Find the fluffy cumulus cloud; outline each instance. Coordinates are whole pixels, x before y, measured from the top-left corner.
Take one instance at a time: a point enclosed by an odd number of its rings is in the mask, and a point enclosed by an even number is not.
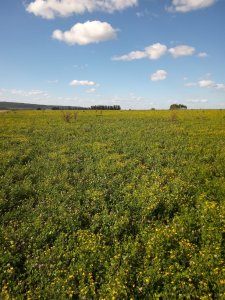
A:
[[[119,60],[124,61],[128,61],[141,59],[146,57],[146,53],[142,51],[131,51],[130,53],[120,56],[116,56],[112,58],[112,60],[119,61]]]
[[[156,81],[165,80],[167,76],[167,72],[164,70],[157,70],[156,72],[151,75],[151,79],[152,81]]]
[[[216,83],[214,87],[218,90],[225,91],[225,84],[221,83]]]
[[[159,43],[155,43],[157,44],[154,44],[150,46],[145,48],[145,52],[146,54],[149,59],[158,59],[166,53],[167,49],[167,47],[166,46]]]
[[[52,35],[53,38],[64,42],[71,45],[77,44],[80,45],[86,45],[92,43],[97,43],[108,40],[115,39],[117,35],[117,33],[116,35],[117,30],[113,28],[110,24],[106,22],[96,21],[88,21],[84,23],[78,23],[73,26],[70,30],[63,32],[60,30],[55,30]]]
[[[96,84],[95,82],[86,80],[74,80],[70,82],[70,85],[73,86],[95,86]]]
[[[177,46],[173,48],[171,48],[168,50],[171,55],[175,58],[183,56],[189,56],[194,54],[195,50],[195,48],[190,46],[184,45],[181,45]]]
[[[147,47],[142,51],[133,51],[127,54],[120,56],[116,56],[112,58],[112,60],[119,61],[119,60],[124,61],[128,61],[146,58],[152,59],[153,60],[158,59],[166,53],[167,49],[167,47],[166,46],[159,43],[157,43]]]
[[[204,88],[214,88],[218,90],[225,91],[225,84],[221,83],[217,83],[211,80],[201,80],[199,81],[198,82],[198,86]]]
[[[205,8],[215,4],[216,0],[172,0],[172,2],[171,6],[168,7],[168,11],[172,12],[176,12],[185,13],[191,11]]]
[[[58,16],[62,17],[66,17],[75,14],[82,14],[86,12],[102,11],[111,13],[115,11],[120,11],[130,7],[136,6],[138,4],[138,0],[60,0],[62,1],[56,0],[36,0],[27,5],[26,9],[29,13],[33,13],[34,15],[42,17],[48,19],[53,19]]]
[[[214,82],[211,80],[207,80],[209,79],[205,80],[202,80],[198,81],[199,88],[200,87],[204,87],[202,88],[207,87],[205,88],[209,87],[213,87],[214,86]]]
[[[160,58],[166,54],[167,53],[171,54],[173,58],[175,58],[183,56],[190,56],[194,54],[195,50],[195,48],[187,45],[179,45],[173,48],[168,49],[167,46],[160,43],[156,43],[147,47],[142,51],[131,51],[130,53],[120,56],[115,56],[111,59],[117,61],[128,61],[140,59],[147,58],[151,60],[156,60]],[[198,56],[203,57],[207,55],[204,51]]]
[[[221,91],[225,91],[225,84],[221,83],[217,83],[214,81],[210,79],[202,79],[204,80],[200,80],[197,82],[190,82],[185,84],[185,86],[190,87],[197,86],[201,88],[211,88]]]

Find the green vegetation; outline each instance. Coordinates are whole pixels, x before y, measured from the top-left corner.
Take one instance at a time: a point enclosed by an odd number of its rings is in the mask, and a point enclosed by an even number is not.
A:
[[[188,299],[225,299],[225,129],[225,110],[215,111],[150,111],[146,112],[124,111],[105,111],[100,114],[94,111],[79,111],[67,122],[61,111],[30,111],[5,112],[0,114],[0,153],[1,157],[0,164],[0,299]]]
[[[182,104],[174,104],[170,105],[170,110],[184,109],[188,109],[186,108],[188,107]]]
[[[48,105],[44,105],[27,103],[9,102],[0,102],[0,110],[11,110],[15,109],[16,110],[21,109],[26,110],[24,109],[33,110],[35,109],[40,110],[50,110],[48,109],[57,110],[90,110],[88,109],[97,110],[119,110],[122,108],[118,105],[114,105],[110,106],[104,105],[95,105],[90,107],[70,106],[66,106]]]

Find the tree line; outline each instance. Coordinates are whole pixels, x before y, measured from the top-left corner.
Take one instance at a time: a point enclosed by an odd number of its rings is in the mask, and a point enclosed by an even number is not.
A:
[[[52,110],[121,110],[121,107],[118,105],[108,106],[110,105],[96,105],[92,106],[87,108],[87,107],[70,106],[54,106],[53,105]]]
[[[121,110],[121,107],[118,105],[109,106],[105,105],[95,105],[90,107],[92,108],[90,109],[95,110]]]
[[[174,104],[170,105],[170,110],[174,110],[177,109],[175,110],[180,109],[187,109],[187,106],[182,104]]]

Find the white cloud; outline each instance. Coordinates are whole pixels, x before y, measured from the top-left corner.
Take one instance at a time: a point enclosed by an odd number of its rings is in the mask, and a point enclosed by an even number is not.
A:
[[[74,80],[70,82],[70,85],[73,86],[95,86],[96,84],[95,82],[86,80]]]
[[[97,89],[95,88],[91,88],[86,91],[88,93],[95,93]]]
[[[154,44],[150,46],[145,48],[145,52],[146,54],[149,59],[158,59],[166,53],[167,49],[167,47],[166,46],[159,43],[155,43],[157,44]]]
[[[220,83],[216,83],[215,86],[216,89],[218,90],[225,91],[225,84]]]
[[[200,87],[204,87],[202,88],[206,87],[206,88],[210,87],[214,87],[215,84],[214,81],[210,80],[202,80],[198,81],[199,88]]]
[[[145,12],[137,12],[136,15],[138,17],[144,17],[145,16]]]
[[[208,99],[201,99],[195,98],[197,99],[192,99],[188,100],[188,102],[195,103],[207,103],[208,101]]]
[[[168,50],[171,55],[175,58],[182,56],[188,56],[193,55],[194,51],[195,53],[195,48],[187,45],[181,45],[177,46],[173,48],[171,48]]]
[[[151,80],[154,81],[165,80],[167,77],[167,72],[164,70],[157,70],[156,72],[151,75]]]
[[[46,91],[36,90],[23,90],[13,89],[11,90],[7,90],[7,92],[13,95],[21,96],[25,97],[36,96],[44,96],[44,97],[48,96],[48,93],[44,92]]]
[[[201,88],[210,88],[215,89],[221,91],[225,91],[225,84],[223,83],[217,83],[214,81],[210,79],[204,79],[200,80],[196,82],[189,82],[185,83],[185,86],[190,87],[197,86]],[[207,76],[210,76],[210,74],[207,74]]]
[[[130,53],[120,56],[114,56],[111,60],[118,61],[128,61],[146,58],[153,60],[157,60],[168,52],[175,58],[183,56],[189,56],[194,54],[195,50],[195,48],[187,45],[179,45],[173,48],[168,49],[167,46],[160,43],[156,43],[147,47],[142,51],[131,51]],[[206,53],[202,54],[201,53],[202,57],[206,55]]]
[[[218,90],[225,91],[225,84],[221,83],[215,83],[214,81],[210,80],[202,80],[198,81],[198,83],[199,87],[206,88],[214,88]]]
[[[16,89],[0,89],[0,100],[3,101],[11,101],[18,102],[31,103],[35,103],[39,102],[46,101],[48,100],[50,96],[49,96],[48,92],[39,90],[33,90],[35,89],[30,90]]]
[[[122,61],[128,61],[141,59],[146,57],[147,56],[145,52],[143,51],[133,51],[125,55],[113,57],[112,60],[117,61],[121,60]]]
[[[120,56],[116,56],[112,58],[112,60],[117,61],[121,60],[122,61],[128,61],[141,59],[146,58],[152,59],[153,60],[158,59],[166,53],[167,49],[167,47],[166,46],[159,43],[157,43],[147,47],[142,51],[131,51],[130,53]]]
[[[190,82],[185,84],[185,86],[189,87],[196,86],[200,87],[201,88],[211,88],[222,91],[225,91],[225,84],[221,83],[217,83],[210,79],[202,79],[204,80],[200,80],[197,82]]]
[[[108,40],[113,39],[115,39],[117,35],[116,34],[117,30],[113,28],[110,24],[106,22],[96,21],[88,21],[84,23],[78,23],[73,26],[69,31],[62,32],[61,30],[55,30],[52,35],[53,38],[59,40],[71,45],[75,44],[82,45],[86,45],[92,43],[97,43]]]
[[[149,9],[143,9],[145,10],[136,12],[136,16],[140,18],[143,17],[147,16],[151,19],[160,17],[158,16],[160,15],[150,12],[150,11]]]
[[[53,19],[58,16],[62,17],[66,17],[75,14],[82,14],[86,12],[102,11],[111,13],[115,11],[120,11],[130,7],[136,6],[138,4],[138,0],[60,0],[62,1],[56,0],[36,0],[29,4],[26,8],[27,12],[32,13],[37,16],[40,16],[47,19]]]
[[[168,6],[168,11],[173,12],[178,12],[185,13],[191,11],[205,8],[210,6],[216,3],[216,0],[172,0],[172,4],[169,8]]]
[[[207,56],[209,55],[205,52],[200,52],[199,54],[198,52],[198,57],[203,58],[209,57]]]

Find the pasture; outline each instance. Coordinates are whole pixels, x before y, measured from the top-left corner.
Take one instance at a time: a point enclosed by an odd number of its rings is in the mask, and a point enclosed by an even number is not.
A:
[[[0,114],[0,294],[0,299],[225,299],[225,110],[186,111],[69,111],[70,117],[68,121],[62,111],[10,111]]]

